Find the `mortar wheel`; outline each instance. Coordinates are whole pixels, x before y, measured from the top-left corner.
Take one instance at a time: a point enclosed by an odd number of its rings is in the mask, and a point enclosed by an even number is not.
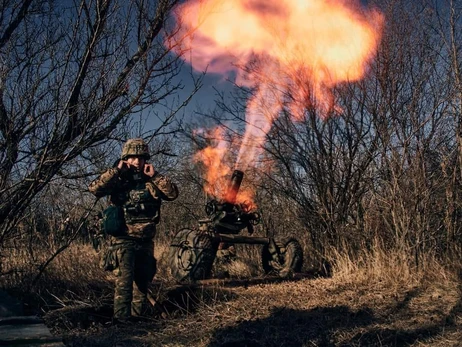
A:
[[[281,240],[274,240],[274,242],[264,246],[262,250],[262,265],[266,274],[275,274],[284,278],[292,277],[294,273],[300,272],[303,264],[303,251],[301,245],[296,239],[291,237]]]
[[[167,255],[167,261],[172,275],[178,282],[193,282],[199,280],[209,278],[216,253],[216,248],[210,235],[196,230],[186,229],[181,229],[175,236],[171,243],[169,251]]]

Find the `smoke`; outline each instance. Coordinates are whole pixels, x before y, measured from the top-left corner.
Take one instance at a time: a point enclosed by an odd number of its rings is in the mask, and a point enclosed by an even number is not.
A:
[[[217,0],[199,0],[186,2],[175,9],[176,20],[182,27],[167,44],[180,52],[188,49],[187,60],[197,71],[206,71],[224,76],[236,75],[235,82],[241,86],[251,88],[253,95],[247,102],[245,132],[235,167],[244,170],[256,162],[274,121],[283,109],[289,111],[295,121],[303,119],[307,106],[316,107],[321,115],[342,111],[335,102],[331,89],[341,83],[357,81],[366,75],[368,62],[374,57],[381,34],[384,16],[374,9],[367,9],[354,1],[326,0],[235,0],[231,1]]]

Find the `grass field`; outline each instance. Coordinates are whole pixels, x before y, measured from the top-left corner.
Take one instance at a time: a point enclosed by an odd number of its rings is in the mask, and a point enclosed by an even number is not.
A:
[[[215,276],[226,271],[227,279],[213,280],[191,286],[179,286],[170,277],[162,257],[167,245],[157,245],[155,253],[159,260],[159,270],[151,287],[151,300],[155,305],[154,313],[143,321],[122,326],[111,324],[112,306],[112,274],[101,270],[98,265],[98,254],[91,246],[76,243],[60,254],[33,284],[38,269],[30,266],[31,260],[19,252],[10,258],[9,266],[16,271],[2,277],[2,286],[24,299],[30,310],[40,313],[53,333],[62,336],[66,345],[73,346],[406,346],[459,346],[462,339],[462,314],[461,281],[457,271],[441,265],[432,258],[426,259],[425,266],[418,271],[412,268],[405,255],[397,253],[387,253],[377,250],[354,260],[339,253],[331,254],[334,262],[332,278],[311,277],[306,263],[304,268],[306,275],[298,275],[292,281],[262,276],[257,257],[259,252],[246,248],[238,249],[238,259],[226,265],[215,266]],[[36,261],[46,258],[51,249],[33,252]]]

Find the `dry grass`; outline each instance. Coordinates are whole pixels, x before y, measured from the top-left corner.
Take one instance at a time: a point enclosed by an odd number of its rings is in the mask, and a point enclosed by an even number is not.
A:
[[[26,247],[9,249],[4,254],[8,261],[2,267],[4,273],[8,274],[0,278],[1,287],[6,289],[23,299],[30,311],[39,310],[45,312],[49,310],[77,304],[91,306],[103,305],[112,295],[112,286],[111,275],[99,268],[99,255],[91,245],[75,243],[61,253],[41,272],[41,266],[59,249],[59,245],[55,245],[50,244],[37,244]]]
[[[35,289],[42,301],[50,300],[46,309],[62,307],[47,314],[46,318],[55,333],[63,335],[68,346],[112,346],[122,342],[130,346],[390,346],[458,346],[462,338],[462,304],[459,278],[436,261],[434,257],[427,256],[424,266],[417,270],[409,258],[398,252],[385,252],[378,248],[355,259],[342,253],[331,252],[334,274],[332,278],[314,278],[280,282],[261,276],[258,247],[239,248],[237,260],[226,264],[215,264],[215,272],[226,270],[230,279],[194,286],[176,286],[171,279],[161,255],[167,251],[168,245],[156,244],[155,253],[159,261],[159,270],[152,290],[158,301],[157,312],[149,321],[128,326],[113,326],[104,323],[109,321],[108,312],[96,309],[105,300],[98,300],[98,290],[110,296],[111,276],[99,269],[97,255],[89,246],[75,244],[57,258],[47,270]],[[26,269],[26,262],[18,256],[16,265]]]
[[[336,279],[345,283],[363,283],[367,285],[369,283],[384,282],[391,286],[398,288],[415,286],[423,283],[442,282],[452,281],[455,274],[449,270],[448,262],[443,266],[440,261],[435,258],[434,254],[430,253],[421,256],[419,266],[416,266],[415,260],[412,255],[408,252],[400,250],[392,250],[386,251],[377,244],[371,251],[364,251],[353,258],[349,255],[348,251],[341,252],[334,250],[329,251],[334,274]],[[454,269],[458,266],[450,266]]]

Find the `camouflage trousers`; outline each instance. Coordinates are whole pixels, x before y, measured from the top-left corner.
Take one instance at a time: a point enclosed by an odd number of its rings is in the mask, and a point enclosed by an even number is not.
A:
[[[150,239],[146,241],[130,239],[132,240],[116,238],[112,243],[111,247],[114,253],[117,265],[113,271],[116,277],[115,282],[114,309],[114,318],[127,318],[131,316],[139,316],[145,314],[148,308],[147,297],[148,285],[152,280],[156,272],[156,262],[153,252],[153,241]]]

